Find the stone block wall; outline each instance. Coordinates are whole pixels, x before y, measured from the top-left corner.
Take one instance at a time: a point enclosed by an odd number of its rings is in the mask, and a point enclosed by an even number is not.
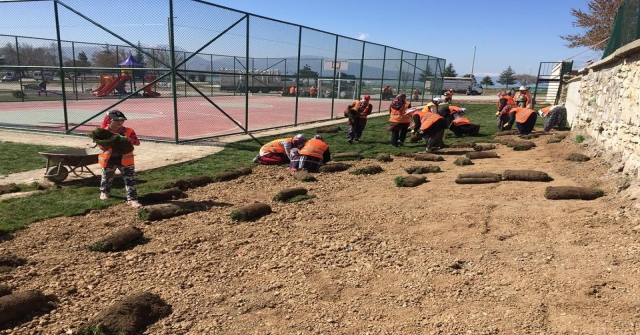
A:
[[[580,76],[569,81],[567,87],[565,104],[568,112],[568,120],[572,127],[572,132],[575,136],[583,135],[597,155],[611,162],[612,169],[627,174],[636,181],[640,180],[640,39],[620,49],[610,56],[579,71]]]

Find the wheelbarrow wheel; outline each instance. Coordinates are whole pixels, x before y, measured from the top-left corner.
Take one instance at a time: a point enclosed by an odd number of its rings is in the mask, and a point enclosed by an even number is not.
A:
[[[57,183],[64,181],[68,176],[69,172],[67,168],[63,166],[57,167],[59,166],[54,166],[47,171],[47,175],[46,178],[51,181]]]

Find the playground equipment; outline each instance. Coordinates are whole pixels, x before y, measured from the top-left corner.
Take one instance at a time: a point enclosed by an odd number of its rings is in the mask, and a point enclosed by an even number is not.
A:
[[[131,79],[131,77],[127,75],[123,75],[118,77],[110,76],[101,76],[100,79],[101,83],[100,87],[92,92],[95,96],[100,97],[106,96],[112,93],[117,90],[121,94],[126,94],[126,90],[124,89],[124,85],[127,81]]]
[[[154,90],[156,85],[154,84],[148,84],[143,87],[143,96],[146,97],[157,97],[161,95],[161,94],[153,90],[153,88]],[[153,82],[156,78],[156,77],[152,75],[149,75],[145,76],[145,81],[149,82]]]

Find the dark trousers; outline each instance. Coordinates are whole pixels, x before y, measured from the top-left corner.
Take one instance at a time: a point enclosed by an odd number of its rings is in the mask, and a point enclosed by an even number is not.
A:
[[[537,118],[537,113],[531,113],[531,114],[527,120],[523,123],[516,122],[516,125],[520,135],[527,135],[533,131]]]
[[[391,145],[394,146],[402,145],[405,142],[408,130],[409,124],[410,123],[392,123],[393,128],[391,131]]]
[[[445,144],[443,142],[444,132],[447,127],[446,119],[439,119],[430,126],[422,131],[422,135],[426,142],[426,150],[431,152],[434,147],[441,147]]]
[[[366,118],[356,118],[354,119],[349,121],[347,137],[347,139],[354,140],[359,140],[366,126],[367,120]]]

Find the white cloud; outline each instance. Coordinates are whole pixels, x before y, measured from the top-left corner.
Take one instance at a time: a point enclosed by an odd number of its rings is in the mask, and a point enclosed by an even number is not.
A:
[[[357,38],[359,40],[365,40],[369,37],[369,33],[360,33]]]

